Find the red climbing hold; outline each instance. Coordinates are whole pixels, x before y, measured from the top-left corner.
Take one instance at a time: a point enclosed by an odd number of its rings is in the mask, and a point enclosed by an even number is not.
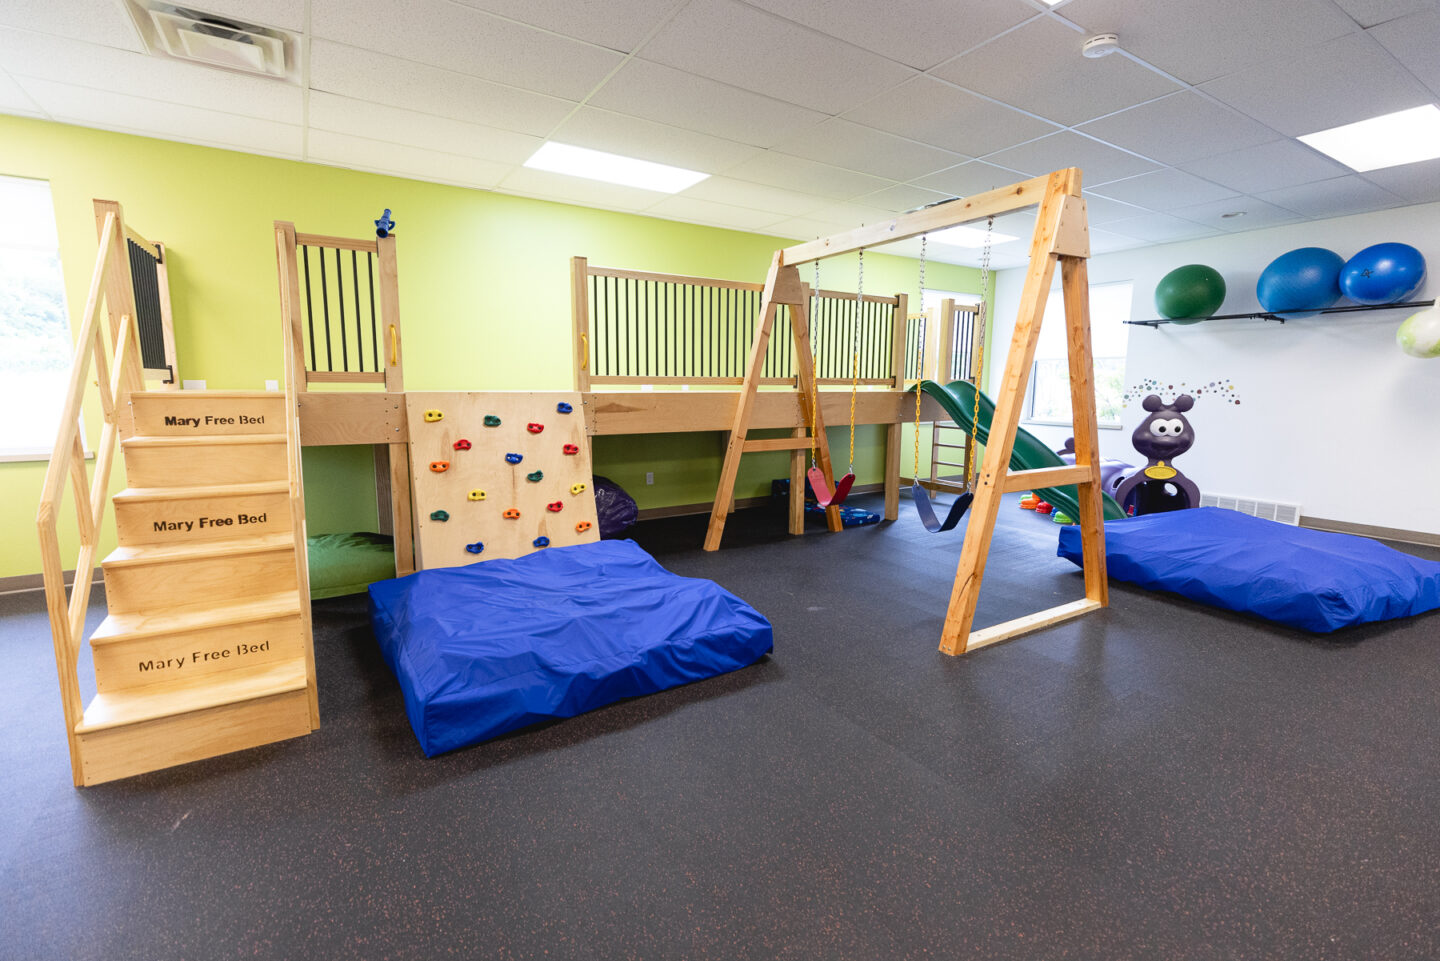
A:
[[[453,449],[458,451],[471,450],[471,442],[463,438],[456,441],[453,445]]]
[[[547,504],[547,510],[551,512],[559,512],[563,509],[564,505],[562,501],[557,501]]]
[[[539,423],[532,422],[527,424],[527,431],[533,434],[540,434],[544,429],[544,425]]]
[[[573,444],[565,444],[563,447],[563,453],[566,455],[574,455],[578,454],[579,450],[578,446]]]

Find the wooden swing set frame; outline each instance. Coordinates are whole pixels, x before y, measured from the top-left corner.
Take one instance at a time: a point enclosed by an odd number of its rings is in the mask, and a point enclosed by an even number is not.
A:
[[[794,429],[792,438],[746,439],[778,304],[789,306],[798,372],[796,389],[804,423],[811,425],[818,465],[833,490],[834,476],[822,412],[812,408],[815,375],[810,355],[807,307],[810,292],[797,271],[800,265],[1035,206],[1039,207],[1018,315],[996,399],[996,407],[943,628],[940,651],[954,656],[1034,631],[1108,605],[1108,596],[1088,299],[1088,227],[1079,168],[1069,168],[981,194],[898,216],[892,220],[777,250],[768,273],[743,388],[736,405],[724,463],[704,544],[705,550],[718,550],[733,497],[741,456],[748,451],[790,449],[795,459],[812,445],[805,427]],[[1085,588],[1085,598],[971,632],[989,547],[1003,493],[1069,484],[1078,484]],[[1076,457],[1074,466],[1017,471],[1008,469],[1044,311],[1058,262],[1065,313]],[[841,530],[838,507],[825,511],[830,531]]]

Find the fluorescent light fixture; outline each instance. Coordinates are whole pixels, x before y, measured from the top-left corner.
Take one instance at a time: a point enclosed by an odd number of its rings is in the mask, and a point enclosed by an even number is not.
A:
[[[929,234],[929,240],[934,243],[969,249],[983,248],[986,243],[987,232],[982,229],[963,225],[948,228]],[[994,231],[989,237],[993,246],[1017,240],[1017,237]]]
[[[707,178],[709,174],[586,148],[547,141],[524,163],[524,167],[666,193],[677,193]]]
[[[1440,157],[1440,108],[1429,104],[1301,136],[1299,140],[1337,160],[1358,172],[1362,172],[1432,159]]]

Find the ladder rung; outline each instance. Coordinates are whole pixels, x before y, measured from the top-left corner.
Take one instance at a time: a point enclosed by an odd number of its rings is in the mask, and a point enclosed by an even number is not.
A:
[[[942,442],[932,442],[932,446],[937,447],[960,450],[966,449],[967,445],[959,445],[940,443]]]

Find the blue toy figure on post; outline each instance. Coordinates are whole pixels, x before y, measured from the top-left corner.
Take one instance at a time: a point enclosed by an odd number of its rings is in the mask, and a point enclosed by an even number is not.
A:
[[[1194,406],[1194,398],[1188,394],[1181,394],[1170,404],[1164,404],[1159,395],[1151,394],[1142,399],[1142,407],[1150,414],[1132,433],[1132,444],[1137,451],[1148,458],[1147,465],[1126,477],[1115,490],[1114,499],[1128,509],[1127,500],[1134,498],[1134,514],[1138,515],[1198,507],[1200,502],[1199,488],[1172,465],[1173,459],[1191,448],[1194,442],[1193,428],[1183,414]]]

